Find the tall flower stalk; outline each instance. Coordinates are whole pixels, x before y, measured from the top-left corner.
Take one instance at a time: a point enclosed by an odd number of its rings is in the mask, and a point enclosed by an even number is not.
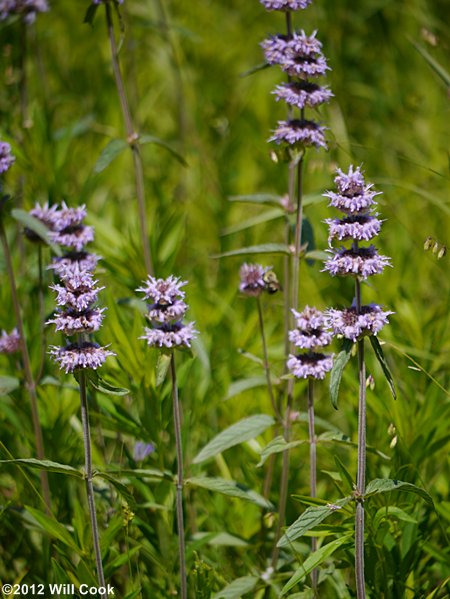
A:
[[[142,243],[145,267],[148,274],[152,275],[154,271],[153,263],[149,241],[148,227],[147,222],[143,166],[139,140],[139,135],[134,126],[130,107],[127,96],[125,85],[120,66],[119,59],[119,53],[116,41],[114,27],[112,11],[112,3],[118,12],[117,4],[123,4],[123,0],[93,0],[93,4],[99,4],[103,3],[105,7],[106,23],[110,47],[113,73],[116,87],[121,109],[127,140],[132,153],[136,191],[138,205],[141,239]]]
[[[148,346],[161,349],[164,353],[170,355],[170,367],[172,386],[173,415],[177,461],[176,494],[176,503],[181,599],[187,599],[188,593],[187,582],[183,498],[184,474],[182,440],[182,430],[181,413],[178,392],[175,357],[174,349],[189,348],[197,333],[192,322],[183,325],[183,319],[188,307],[184,301],[185,293],[181,288],[188,283],[172,275],[165,279],[157,279],[150,275],[138,291],[143,293],[148,302],[148,310],[147,317],[150,323],[150,327],[145,327],[144,335],[140,338],[147,342]]]
[[[16,281],[10,249],[4,226],[5,202],[6,197],[0,198],[0,239],[3,250],[7,274],[9,279],[11,292],[12,302],[16,321],[18,344],[19,342],[27,388],[30,399],[33,428],[36,447],[36,455],[39,460],[45,460],[45,455],[43,437],[37,398],[36,384],[33,373],[26,341],[22,316]],[[8,171],[15,159],[11,152],[9,144],[5,142],[0,142],[0,175]],[[50,492],[47,473],[46,471],[40,471],[40,477],[43,497],[47,513],[51,514],[51,507]],[[0,180],[0,195],[2,191],[2,183]]]
[[[390,265],[390,258],[379,254],[375,246],[361,246],[360,243],[369,241],[378,235],[381,225],[378,214],[373,212],[376,202],[374,198],[379,194],[372,189],[372,184],[366,185],[360,167],[350,166],[348,173],[337,170],[335,181],[337,192],[330,191],[323,195],[330,199],[330,205],[343,212],[345,216],[340,219],[326,219],[329,229],[329,242],[335,239],[339,241],[351,241],[350,248],[343,247],[330,250],[331,255],[324,268],[333,276],[352,276],[355,280],[355,297],[352,307],[341,310],[332,309],[328,311],[328,322],[334,333],[357,343],[358,355],[359,388],[358,411],[358,440],[357,479],[355,493],[356,506],[355,525],[355,569],[357,598],[365,599],[364,552],[364,505],[366,462],[366,381],[364,351],[364,338],[378,333],[387,322],[390,311],[385,311],[377,304],[362,305],[361,283],[371,276],[382,273],[385,267]]]
[[[61,368],[67,373],[76,373],[79,385],[79,389],[85,460],[85,477],[86,491],[99,587],[105,587],[105,581],[101,553],[93,484],[93,473],[87,392],[87,370],[95,370],[103,364],[108,356],[115,355],[112,351],[100,346],[90,339],[91,334],[98,331],[102,323],[104,310],[96,307],[97,295],[102,288],[98,287],[93,274],[98,257],[87,253],[84,249],[85,245],[93,240],[94,234],[92,227],[85,226],[82,222],[86,214],[86,207],[70,208],[63,204],[62,209],[52,212],[52,230],[49,235],[54,242],[66,247],[68,251],[63,257],[54,259],[52,267],[60,279],[60,283],[50,286],[57,294],[58,310],[48,322],[54,324],[56,331],[62,332],[66,337],[75,337],[75,341],[71,341],[62,347],[54,346],[50,348],[50,353]],[[102,593],[102,598],[106,598],[106,594]]]
[[[288,332],[292,322],[291,311],[298,308],[299,302],[300,263],[302,252],[303,195],[304,157],[307,147],[326,148],[325,129],[320,123],[305,117],[308,108],[316,108],[331,98],[332,94],[329,88],[318,85],[315,80],[325,74],[329,67],[323,54],[321,42],[316,38],[316,31],[310,37],[302,30],[297,32],[293,28],[292,17],[294,12],[305,8],[310,4],[310,0],[260,0],[266,9],[282,11],[286,13],[286,34],[273,35],[262,43],[266,61],[270,65],[278,65],[287,76],[287,82],[277,86],[274,91],[277,101],[286,101],[288,118],[279,122],[269,141],[275,142],[280,148],[279,155],[289,162],[288,203],[295,207],[295,226],[292,253],[290,263],[286,258],[285,271],[286,302],[285,307],[285,336],[286,354],[294,348],[288,341]],[[279,552],[277,545],[285,519],[289,472],[289,453],[286,449],[283,453],[282,473],[281,477],[278,522],[272,559],[272,566],[276,568]],[[293,380],[289,379],[287,385],[287,397],[283,428],[283,434],[286,441],[290,440],[291,414],[293,403]],[[289,222],[284,239],[287,244],[292,245]]]

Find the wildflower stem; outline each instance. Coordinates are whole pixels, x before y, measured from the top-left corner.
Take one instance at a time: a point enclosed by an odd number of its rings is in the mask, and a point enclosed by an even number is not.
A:
[[[103,570],[99,536],[92,479],[93,479],[90,433],[89,418],[86,387],[86,376],[84,371],[80,371],[79,378],[80,401],[85,457],[85,478],[87,498],[89,510],[95,557],[97,570],[98,582],[100,587],[105,587],[105,580]],[[102,599],[106,599],[106,594],[101,594]]]
[[[263,349],[264,363],[264,368],[266,376],[268,391],[273,410],[275,415],[277,419],[281,420],[282,419],[277,407],[274,395],[273,390],[271,379],[270,368],[268,358],[267,344],[266,341],[264,325],[261,302],[259,295],[256,299],[257,301],[259,324]]]
[[[362,338],[358,343],[359,394],[358,421],[358,454],[356,500],[357,498],[355,522],[355,567],[357,599],[365,599],[364,554],[364,505],[366,458],[366,383],[364,352],[364,341]],[[359,314],[361,310],[361,282],[356,278],[356,308]]]
[[[28,349],[25,339],[24,330],[13,267],[10,250],[3,223],[2,215],[0,213],[0,236],[4,254],[6,268],[10,284],[14,312],[16,320],[16,324],[20,338],[20,345],[25,377],[31,404],[32,421],[36,446],[36,453],[39,460],[45,459],[43,438],[37,399],[36,384],[33,376]],[[47,513],[51,514],[51,506],[50,493],[47,472],[42,469],[40,476],[43,497]]]
[[[152,275],[154,271],[150,247],[148,237],[148,232],[145,201],[145,195],[143,169],[142,160],[140,151],[138,134],[134,130],[130,109],[126,94],[125,87],[119,63],[117,46],[114,33],[114,29],[110,3],[106,2],[105,4],[108,35],[110,43],[113,72],[122,112],[128,142],[132,151],[138,207],[142,241],[144,254],[144,260],[147,273]]]
[[[309,430],[310,452],[310,497],[316,497],[317,466],[316,453],[315,417],[314,408],[314,383],[311,377],[308,380],[308,420]],[[318,578],[318,570],[314,569],[311,573],[312,588],[316,593]],[[311,543],[312,552],[317,551],[317,538],[312,536]]]
[[[181,433],[181,419],[177,385],[175,361],[174,353],[172,351],[170,366],[171,370],[172,386],[173,412],[176,445],[177,461],[176,505],[177,516],[178,539],[180,574],[181,599],[187,599],[187,583],[185,553],[185,540],[183,510],[183,499],[182,495],[183,491],[184,476],[183,471],[183,457]]]

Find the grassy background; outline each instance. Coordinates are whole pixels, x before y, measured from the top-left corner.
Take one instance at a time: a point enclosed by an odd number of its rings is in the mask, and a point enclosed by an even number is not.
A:
[[[395,266],[363,287],[365,301],[377,301],[396,312],[382,336],[399,393],[396,403],[371,356],[368,367],[377,384],[369,394],[368,443],[386,456],[369,453],[368,479],[386,476],[418,484],[433,495],[435,510],[404,492],[369,504],[368,582],[374,597],[426,597],[444,583],[433,597],[446,597],[445,579],[450,575],[447,531],[450,520],[449,483],[449,263],[422,249],[428,234],[444,245],[449,241],[449,89],[414,45],[420,46],[445,68],[450,44],[445,2],[366,0],[356,6],[347,0],[336,5],[318,1],[296,17],[296,26],[309,33],[317,29],[332,70],[327,80],[336,97],[320,116],[328,128],[329,152],[308,152],[304,192],[315,195],[331,187],[335,167],[359,163],[381,192],[379,210],[385,221],[379,245]],[[238,350],[261,355],[255,304],[237,293],[240,258],[214,259],[212,255],[251,244],[283,241],[283,218],[275,217],[249,228],[244,223],[269,209],[227,201],[230,196],[251,193],[286,193],[287,167],[271,162],[267,137],[285,111],[269,93],[282,78],[275,68],[244,74],[262,62],[261,39],[285,28],[282,14],[266,12],[257,0],[242,2],[126,0],[123,10],[124,32],[121,59],[137,129],[170,143],[188,162],[185,168],[165,149],[151,143],[143,148],[148,215],[157,276],[174,273],[188,280],[189,313],[201,334],[195,348],[195,360],[180,358],[179,376],[184,410],[184,441],[187,465],[209,438],[241,418],[271,411],[266,391],[260,386],[227,398],[232,381],[262,375],[261,368]],[[15,194],[23,186],[23,206],[28,209],[38,201],[86,203],[97,235],[93,249],[104,257],[98,277],[107,290],[102,294],[109,311],[100,338],[118,353],[103,370],[107,379],[132,391],[126,398],[97,395],[92,404],[96,464],[135,467],[131,449],[138,438],[158,445],[146,466],[175,470],[169,385],[154,389],[155,356],[137,340],[144,322],[132,299],[144,276],[131,158],[126,152],[98,175],[93,171],[101,151],[110,140],[124,135],[112,74],[103,11],[99,10],[92,27],[82,23],[88,2],[53,0],[50,13],[40,15],[27,35],[29,121],[24,129],[19,112],[20,59],[24,44],[19,21],[4,23],[0,29],[3,84],[0,91],[1,138],[12,142],[18,162],[8,177],[8,189]],[[67,527],[78,549],[67,546],[33,509],[43,510],[35,492],[38,476],[6,466],[0,476],[3,494],[0,575],[4,581],[91,581],[92,563],[82,483],[53,473],[50,480],[56,519]],[[176,542],[172,509],[174,494],[172,483],[123,478],[137,502],[129,508],[108,484],[98,489],[107,573],[124,597],[170,597],[176,585]],[[235,578],[264,571],[270,546],[271,517],[265,518],[266,541],[260,536],[261,508],[238,500],[190,488],[187,509],[191,587],[199,580],[194,596],[207,597]],[[82,463],[78,399],[75,384],[46,360],[39,395],[47,458],[76,466]],[[36,317],[37,255],[34,247],[21,248],[20,235],[12,221],[7,221],[35,372],[40,363],[40,325]],[[27,394],[20,388],[1,398],[0,423],[4,456],[32,457],[34,446]],[[233,449],[202,467],[188,466],[189,474],[206,473],[240,481],[261,492],[264,474],[256,448],[271,440],[269,434]],[[319,432],[334,427],[356,442],[357,375],[351,365],[344,375],[338,412],[330,406],[326,384],[318,389]],[[352,296],[351,282],[329,278],[317,263],[302,266],[300,304],[347,306]],[[331,501],[344,494],[345,478],[335,461],[336,455],[355,477],[356,449],[351,445],[333,443],[319,447],[319,497]],[[279,294],[263,301],[273,372],[283,372],[283,297]],[[343,549],[327,562],[324,597],[352,597],[351,549]],[[289,493],[308,495],[308,450],[303,446],[293,451]],[[306,208],[318,250],[326,247],[328,209],[324,200]],[[2,256],[0,328],[13,328],[10,294]],[[1,357],[0,373],[21,377],[16,359]],[[305,507],[290,499],[286,521],[292,522]],[[345,514],[323,533],[337,536],[347,522]],[[234,536],[222,546],[220,539],[197,535],[224,531]],[[299,383],[296,410],[305,411],[305,387]],[[306,440],[305,423],[294,424],[294,437]],[[282,273],[280,257],[261,259]],[[308,542],[296,548],[301,561],[308,552]],[[51,294],[45,299],[48,314],[53,309]],[[277,505],[276,484],[270,498]],[[387,505],[402,510],[391,514]],[[49,330],[49,342],[58,341]],[[277,460],[275,480],[282,462]]]

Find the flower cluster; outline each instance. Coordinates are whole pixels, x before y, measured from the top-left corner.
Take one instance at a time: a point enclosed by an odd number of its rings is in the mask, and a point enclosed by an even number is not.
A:
[[[34,22],[37,13],[49,11],[49,6],[47,0],[0,0],[0,20],[3,20],[13,15],[19,15],[23,17],[24,20],[28,25]]]
[[[82,222],[86,214],[85,206],[70,208],[63,202],[61,207],[37,206],[30,212],[49,228],[51,240],[69,249],[64,256],[56,258],[51,266],[60,279],[60,284],[51,285],[51,289],[57,292],[56,302],[59,307],[54,316],[46,324],[55,324],[55,329],[68,337],[76,335],[78,340],[61,347],[50,347],[50,353],[66,373],[81,369],[96,369],[104,363],[107,357],[115,354],[90,340],[89,335],[99,330],[104,316],[104,310],[95,306],[98,294],[103,288],[97,286],[98,281],[94,279],[93,273],[99,257],[89,254],[83,247],[94,238],[92,227],[85,226]]]
[[[281,288],[276,275],[271,269],[271,267],[264,267],[259,264],[252,264],[244,263],[240,269],[240,284],[239,288],[242,294],[252,297],[259,297],[263,291],[267,291],[270,294],[276,293]]]
[[[0,353],[6,354],[17,353],[20,349],[20,336],[17,329],[15,327],[9,335],[3,329],[0,338]]]
[[[329,345],[332,339],[332,334],[326,330],[327,324],[324,314],[320,311],[313,307],[306,306],[302,313],[292,310],[296,323],[296,328],[289,332],[289,339],[294,346],[307,351],[296,355],[290,354],[287,363],[288,370],[297,378],[305,378],[323,379],[327,373],[331,370],[333,363],[333,359],[332,355],[327,355],[317,351]]]
[[[190,347],[192,339],[196,336],[197,332],[194,327],[194,323],[183,324],[182,320],[188,308],[184,301],[185,293],[181,288],[188,283],[172,275],[165,279],[158,279],[149,275],[143,286],[136,290],[145,294],[145,299],[149,300],[147,317],[151,324],[151,328],[145,326],[145,332],[141,339],[146,340],[149,346],[170,349],[176,347]]]
[[[324,194],[330,201],[330,205],[344,213],[344,218],[326,219],[329,229],[329,245],[335,239],[342,241],[352,240],[352,245],[348,248],[344,247],[328,250],[332,256],[326,261],[324,270],[328,271],[332,276],[352,276],[360,280],[364,280],[373,275],[382,273],[385,267],[390,265],[390,258],[379,254],[375,245],[360,246],[360,242],[370,241],[379,234],[382,222],[374,210],[377,203],[374,198],[380,193],[373,190],[373,184],[366,184],[360,168],[351,166],[347,174],[338,169],[335,181],[337,191],[329,191]],[[387,318],[392,312],[384,311],[376,304],[361,306],[359,311],[356,306],[341,311],[332,309],[328,311],[328,322],[334,333],[354,341],[365,335],[376,335],[387,322]]]
[[[310,37],[302,30],[288,35],[273,35],[261,44],[264,51],[266,62],[271,65],[278,65],[288,76],[288,81],[277,86],[273,92],[277,101],[282,100],[288,104],[293,109],[298,109],[299,116],[291,115],[288,120],[279,121],[278,125],[269,141],[300,149],[310,146],[326,148],[325,135],[325,128],[314,120],[306,119],[304,115],[305,108],[315,108],[330,100],[333,95],[329,88],[321,86],[313,80],[324,75],[329,68],[325,57],[322,52],[322,44],[316,37],[316,31]],[[275,10],[292,11],[307,8],[309,0],[261,0],[268,10]]]
[[[6,142],[0,142],[0,174],[1,174],[9,170],[16,158],[12,155],[11,148],[10,144]]]

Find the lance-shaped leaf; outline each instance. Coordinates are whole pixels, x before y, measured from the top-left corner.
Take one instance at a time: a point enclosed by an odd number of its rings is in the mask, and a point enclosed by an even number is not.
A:
[[[81,550],[65,526],[53,518],[34,508],[26,506],[25,509],[39,526],[51,537],[55,538],[74,551],[79,555]]]
[[[40,470],[44,470],[50,472],[60,473],[70,475],[79,478],[84,478],[83,472],[71,466],[47,460],[40,460],[33,458],[18,458],[20,459],[0,460],[0,463],[16,465],[17,466],[24,466]]]
[[[333,367],[330,374],[330,396],[331,402],[334,408],[337,409],[338,397],[340,384],[344,368],[350,359],[353,345],[352,341],[345,339],[342,346],[342,349],[334,360]]]
[[[247,576],[236,579],[221,590],[212,596],[212,599],[239,599],[246,593],[253,591],[258,581],[258,577],[252,576]]]
[[[273,454],[282,452],[298,446],[306,442],[307,441],[302,440],[287,442],[281,435],[270,441],[267,446],[262,449],[260,456],[260,460],[256,467],[262,466],[268,457]]]
[[[156,368],[156,387],[160,386],[164,381],[166,377],[169,367],[171,359],[171,355],[161,352],[158,357]]]
[[[393,378],[383,352],[381,344],[376,336],[370,336],[370,341],[374,350],[375,354],[384,374],[390,388],[394,401],[396,398],[396,392],[394,384]]]
[[[270,416],[262,414],[258,414],[244,419],[232,425],[220,433],[209,442],[197,455],[194,459],[192,463],[197,464],[205,461],[227,449],[256,437],[274,424],[274,419]]]
[[[179,153],[174,150],[170,144],[159,138],[155,136],[147,134],[143,134],[139,136],[139,142],[141,145],[146,144],[154,144],[164,148],[179,162],[184,166],[188,166],[186,161]]]
[[[401,481],[393,479],[374,479],[368,483],[364,496],[366,498],[377,494],[389,492],[396,490],[410,492],[418,495],[430,505],[434,505],[432,498],[427,491],[411,483]]]
[[[101,153],[94,167],[94,172],[99,173],[109,166],[113,160],[119,156],[129,145],[124,139],[114,139],[109,142],[105,147]]]
[[[95,371],[91,370],[87,370],[87,377],[88,385],[98,391],[107,395],[122,396],[129,395],[130,391],[128,389],[116,387],[106,381]]]
[[[351,542],[351,533],[349,533],[323,546],[308,557],[303,564],[294,574],[281,591],[280,597],[284,596],[292,588],[306,577],[310,572],[316,568],[339,548],[343,545]]]
[[[34,233],[44,242],[48,245],[57,256],[61,256],[62,252],[59,246],[50,240],[49,234],[49,230],[41,221],[22,209],[14,209],[10,212],[14,219],[20,223],[26,228],[30,230]]]
[[[15,377],[7,376],[0,376],[0,396],[7,395],[19,387],[20,383],[19,379]]]
[[[352,497],[348,496],[343,499],[339,500],[332,504],[330,503],[324,506],[312,507],[307,508],[303,514],[288,528],[286,532],[276,545],[280,547],[288,546],[294,541],[319,524],[333,513],[341,509],[351,501]]]
[[[273,505],[265,498],[245,485],[232,480],[228,480],[216,477],[191,477],[184,482],[187,484],[202,488],[229,496],[239,498],[253,503],[265,509],[273,509]]]

